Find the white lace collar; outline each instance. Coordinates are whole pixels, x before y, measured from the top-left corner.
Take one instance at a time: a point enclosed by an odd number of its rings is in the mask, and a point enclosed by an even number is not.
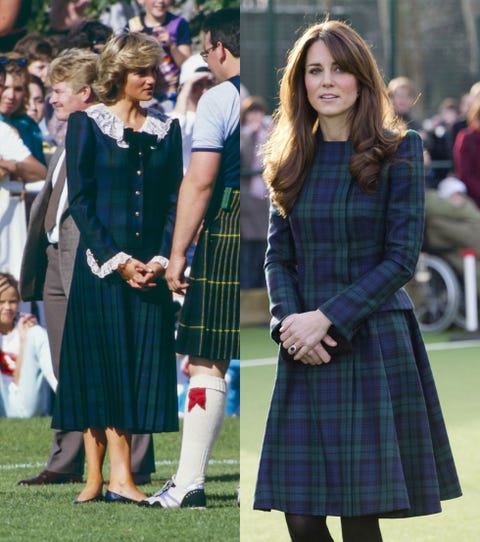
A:
[[[111,112],[105,104],[101,103],[90,106],[85,111],[86,114],[93,119],[104,134],[116,140],[118,146],[124,148],[128,148],[128,144],[123,138],[125,126],[123,122],[115,115]],[[140,131],[157,136],[157,142],[163,139],[168,133],[172,120],[161,113],[148,107],[146,119]]]

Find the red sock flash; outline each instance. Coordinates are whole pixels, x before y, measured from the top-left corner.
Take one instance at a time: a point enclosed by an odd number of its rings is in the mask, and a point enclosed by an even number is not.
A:
[[[206,388],[194,388],[189,390],[188,398],[189,396],[188,413],[192,410],[195,405],[197,405],[201,408],[206,409]]]

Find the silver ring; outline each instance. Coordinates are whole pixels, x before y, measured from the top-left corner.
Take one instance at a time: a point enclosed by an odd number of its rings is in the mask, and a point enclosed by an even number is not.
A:
[[[295,354],[297,350],[297,346],[294,344],[293,344],[288,348],[288,352],[290,355],[294,355]]]

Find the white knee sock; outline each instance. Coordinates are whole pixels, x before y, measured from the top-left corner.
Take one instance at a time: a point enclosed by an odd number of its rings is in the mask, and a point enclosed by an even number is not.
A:
[[[175,479],[175,484],[186,488],[193,484],[204,484],[206,471],[211,452],[222,425],[225,414],[226,392],[226,384],[223,378],[206,375],[198,375],[191,378],[188,393],[186,400],[181,452],[179,465]]]

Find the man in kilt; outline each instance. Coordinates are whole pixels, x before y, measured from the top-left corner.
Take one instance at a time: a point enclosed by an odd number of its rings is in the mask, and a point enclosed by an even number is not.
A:
[[[171,291],[186,294],[177,339],[177,352],[189,355],[190,385],[186,403],[181,454],[177,472],[158,493],[148,499],[151,506],[169,507],[206,507],[204,488],[205,474],[210,454],[221,427],[225,412],[226,384],[224,378],[230,359],[239,358],[239,179],[240,159],[239,138],[240,104],[239,92],[240,78],[240,25],[238,9],[222,9],[209,15],[204,23],[205,49],[201,54],[220,83],[205,93],[199,102],[194,130],[191,162],[181,184],[170,260],[165,277]],[[188,282],[184,277],[187,251],[204,221],[195,251]]]

